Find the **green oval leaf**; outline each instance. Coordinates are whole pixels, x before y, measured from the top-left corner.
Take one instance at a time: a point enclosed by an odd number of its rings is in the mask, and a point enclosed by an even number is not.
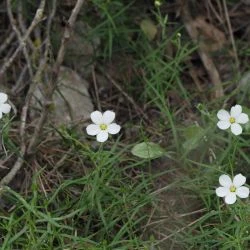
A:
[[[158,158],[166,154],[166,151],[157,144],[150,142],[144,142],[136,145],[132,148],[131,153],[136,156],[145,159],[153,159]]]

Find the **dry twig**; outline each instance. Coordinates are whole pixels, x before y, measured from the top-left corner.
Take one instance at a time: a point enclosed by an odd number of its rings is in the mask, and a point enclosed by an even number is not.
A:
[[[26,46],[26,42],[32,32],[36,26],[43,18],[43,14],[46,0],[41,0],[41,2],[37,10],[34,18],[31,24],[24,35],[21,42],[15,51],[10,58],[6,60],[6,61],[0,70],[0,78],[5,72],[12,64],[21,50]]]
[[[15,32],[11,32],[9,35],[1,45],[0,48],[0,53],[2,53],[8,46],[12,41],[13,40],[15,36]]]
[[[50,89],[47,96],[47,100],[44,105],[42,110],[41,115],[30,142],[27,150],[29,154],[33,153],[35,148],[38,143],[39,139],[39,136],[47,118],[47,116],[49,112],[49,108],[52,101],[52,97],[57,83],[60,66],[62,65],[64,57],[66,45],[71,36],[76,19],[83,4],[85,0],[78,0],[73,10],[66,26],[57,57],[54,65],[52,68],[52,76],[51,81],[49,87]]]
[[[100,100],[98,92],[98,89],[96,77],[94,66],[92,68],[92,77],[94,85],[94,87],[96,98],[97,106],[99,111],[101,111],[101,107]]]
[[[12,13],[11,6],[11,0],[7,0],[7,10],[9,18],[12,28],[14,31],[19,41],[19,44],[22,44],[23,42],[23,38],[21,33],[18,28],[16,24],[16,22]],[[25,42],[22,49],[27,63],[27,65],[31,78],[33,78],[33,71],[31,63],[31,59],[30,59],[28,51],[26,47],[26,43]]]
[[[47,65],[47,59],[50,47],[50,40],[49,33],[51,29],[51,25],[53,18],[55,14],[57,0],[53,0],[53,8],[47,24],[47,31],[46,46],[44,54],[40,61],[37,71],[33,78],[28,92],[26,96],[25,103],[22,109],[21,116],[20,134],[21,142],[20,154],[17,160],[11,170],[0,182],[0,186],[9,184],[10,182],[15,176],[22,166],[24,162],[24,158],[26,153],[31,153],[37,144],[39,135],[41,130],[42,129],[47,117],[49,105],[56,85],[60,67],[63,62],[66,44],[69,38],[72,31],[78,14],[84,1],[85,0],[78,0],[72,12],[68,22],[68,26],[66,27],[57,58],[56,62],[52,68],[52,78],[50,82],[50,91],[48,97],[48,101],[44,105],[43,110],[41,115],[37,126],[28,146],[26,146],[25,137],[25,130],[28,111],[31,99],[34,91],[37,85],[43,78],[42,76]],[[6,69],[10,66],[16,57],[20,50],[24,49],[27,40],[37,24],[42,20],[43,13],[45,6],[45,0],[42,0],[34,18],[30,26],[23,37],[22,37],[21,33],[17,28],[14,22],[14,20],[10,11],[9,14],[12,24],[12,26],[16,33],[19,39],[19,46],[13,54],[9,59],[4,65],[0,71],[0,75],[4,73]],[[10,10],[10,0],[8,0],[9,8]]]
[[[10,171],[0,182],[0,186],[9,184],[19,170],[22,166],[24,162],[24,157],[26,153],[25,133],[25,129],[28,111],[29,106],[32,94],[33,94],[34,88],[44,68],[44,63],[42,59],[40,66],[35,75],[32,82],[25,100],[25,103],[22,109],[21,116],[20,133],[21,145],[20,149],[20,153],[14,165]],[[19,37],[19,45],[15,52],[10,58],[4,65],[0,71],[1,76],[10,65],[11,65],[19,51],[25,47],[25,43],[28,38],[36,25],[42,20],[42,18],[45,6],[45,0],[41,0],[41,2],[36,12],[36,14],[30,26],[25,35],[21,39],[21,35],[17,29],[15,30],[15,24],[12,23],[12,26],[15,31]],[[12,14],[10,10],[10,1],[8,0],[9,16],[14,23],[13,19]]]
[[[234,54],[236,66],[238,70],[239,68],[239,62],[237,50],[234,37],[231,24],[229,15],[227,5],[225,0],[223,0],[223,5],[225,13],[225,15],[226,19],[229,32],[231,42]]]
[[[137,104],[132,97],[130,97],[116,81],[107,73],[102,70],[102,72],[107,78],[124,96],[130,103],[134,106],[135,110],[138,114],[143,116],[147,122],[150,122],[148,117],[147,116],[143,111]]]

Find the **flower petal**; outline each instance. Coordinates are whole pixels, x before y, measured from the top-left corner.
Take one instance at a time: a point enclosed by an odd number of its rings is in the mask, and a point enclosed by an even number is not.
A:
[[[108,138],[108,132],[106,131],[100,131],[102,132],[98,133],[96,138],[98,142],[105,142]]]
[[[216,195],[219,197],[224,197],[229,194],[230,190],[229,192],[229,188],[225,187],[220,187],[216,188]]]
[[[234,204],[236,201],[236,194],[234,193],[229,193],[229,194],[225,196],[225,202],[228,204]]]
[[[119,133],[119,132],[121,128],[121,126],[115,123],[113,123],[107,126],[109,127],[107,129],[110,134],[115,134]]]
[[[235,118],[241,114],[242,113],[242,109],[241,105],[236,105],[232,107],[231,106],[230,115]]]
[[[219,177],[219,182],[222,187],[226,187],[228,188],[233,184],[231,178],[227,175],[224,174]]]
[[[240,135],[242,132],[242,128],[239,124],[235,123],[234,122],[231,126],[231,132],[236,135]]]
[[[229,120],[230,116],[229,112],[223,109],[221,110],[219,110],[217,114],[218,119],[221,120],[226,121],[224,120]]]
[[[5,103],[6,102],[8,98],[7,94],[0,92],[0,103]]]
[[[92,112],[90,116],[93,123],[98,124],[102,124],[103,122],[103,116],[101,112],[99,111],[96,111]]]
[[[239,187],[238,189],[237,187],[236,194],[236,195],[240,197],[241,198],[248,198],[249,194],[249,188],[247,187]]]
[[[113,122],[115,118],[115,113],[112,111],[107,110],[109,111],[105,111],[103,115],[103,123],[105,124],[109,124]]]
[[[220,129],[224,130],[229,128],[231,124],[230,124],[229,120],[227,121],[219,121],[217,124],[217,125]]]
[[[11,106],[10,105],[6,103],[7,104],[0,104],[0,110],[1,112],[6,114],[10,112],[11,108]]]
[[[236,119],[236,123],[244,124],[248,122],[249,120],[249,118],[247,114],[243,113],[241,113]]]
[[[92,135],[93,136],[98,134],[98,132],[99,134],[101,130],[99,125],[93,124],[91,124],[86,127],[86,131],[88,135]]]
[[[246,180],[246,177],[241,174],[237,174],[234,178],[233,180],[233,184],[235,187],[239,187],[245,184]]]

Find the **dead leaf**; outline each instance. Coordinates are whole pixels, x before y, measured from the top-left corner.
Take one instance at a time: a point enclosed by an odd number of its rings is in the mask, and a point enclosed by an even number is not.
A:
[[[151,19],[143,19],[140,23],[140,27],[141,29],[144,33],[150,42],[151,41],[155,38],[155,37],[157,33],[157,28],[156,26]]]
[[[226,39],[225,34],[213,25],[207,22],[204,18],[205,17],[197,17],[191,22],[193,22],[193,26],[197,29],[198,35],[200,41],[200,45],[204,47],[205,50],[209,52],[216,51],[220,50],[226,43]]]

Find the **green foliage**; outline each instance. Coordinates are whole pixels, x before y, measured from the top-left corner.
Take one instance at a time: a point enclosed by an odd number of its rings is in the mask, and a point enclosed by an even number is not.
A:
[[[143,159],[155,159],[163,156],[166,155],[166,151],[157,144],[156,143],[148,142],[145,142],[137,144],[132,148],[131,153],[136,156]]]
[[[67,170],[71,173],[62,177],[59,184],[54,183],[48,190],[41,189],[42,170],[33,179],[31,190],[27,193],[18,192],[6,187],[0,189],[1,199],[8,209],[0,207],[0,244],[2,250],[25,249],[51,249],[116,250],[157,249],[160,243],[155,239],[159,235],[170,242],[170,249],[250,249],[249,200],[239,201],[231,206],[224,205],[223,200],[216,197],[215,188],[219,185],[218,178],[223,172],[232,175],[239,173],[245,174],[249,180],[250,176],[249,171],[250,158],[249,143],[250,127],[249,122],[244,128],[244,135],[236,138],[227,131],[219,131],[216,126],[217,121],[216,112],[225,105],[229,106],[233,103],[245,105],[244,110],[250,117],[249,104],[249,84],[241,84],[237,88],[230,82],[225,84],[225,95],[219,99],[210,98],[213,87],[206,88],[202,93],[194,87],[187,76],[191,55],[196,49],[187,36],[183,27],[175,23],[170,23],[168,17],[160,7],[152,9],[141,13],[139,1],[103,0],[94,0],[89,3],[81,18],[93,28],[84,39],[100,38],[101,46],[94,58],[96,65],[105,63],[114,56],[124,56],[132,58],[130,81],[122,81],[122,88],[140,105],[153,112],[154,116],[147,121],[147,126],[140,126],[143,136],[137,135],[127,140],[108,143],[102,147],[86,140],[80,132],[64,127],[52,130],[61,136],[60,143],[76,155],[82,169],[80,175],[74,168]],[[148,208],[155,210],[166,199],[163,210],[167,212],[162,217],[175,226],[150,237],[144,232],[148,229],[144,225],[160,225],[162,221],[150,221],[155,214]],[[177,176],[175,181],[171,182],[170,174],[164,179],[159,190],[154,190],[153,182],[155,177],[151,171],[157,169],[159,163]],[[18,150],[11,136],[10,122],[6,120],[2,131],[2,138],[8,153],[18,154]],[[168,195],[177,194],[177,190],[183,195],[177,198],[184,201],[182,208],[186,213],[181,213],[178,206],[172,217],[168,217],[167,210],[172,204]],[[32,1],[25,1],[24,10],[30,20],[36,6]],[[241,57],[249,55],[248,46],[238,52]],[[168,151],[153,143],[147,140],[158,141],[162,145],[167,145]],[[168,192],[163,198],[155,199],[164,189]],[[18,1],[13,1],[13,12],[17,9]],[[166,171],[160,171],[156,176],[166,176]],[[171,150],[175,158],[166,158]],[[156,159],[156,168],[149,159]],[[127,122],[134,125],[138,119]],[[194,204],[192,211],[188,210],[190,204]],[[184,221],[181,217],[188,217],[189,221]],[[158,249],[168,249],[163,241],[164,246]],[[239,1],[230,0],[229,5]],[[60,39],[54,35],[52,39]]]
[[[86,18],[91,25],[93,21],[93,29],[89,34],[89,38],[98,36],[102,41],[103,47],[101,55],[102,57],[111,59],[112,53],[118,49],[123,49],[127,47],[126,43],[133,31],[133,27],[131,25],[130,15],[129,11],[131,6],[133,5],[134,1],[129,2],[129,4],[125,4],[121,1],[111,1],[94,0],[92,3],[94,8],[97,8],[101,18],[92,20],[88,18]]]
[[[182,145],[185,151],[190,151],[196,148],[202,143],[201,140],[206,140],[205,133],[206,135],[206,130],[197,125],[192,125],[183,129],[183,135],[185,139],[184,143]]]
[[[5,187],[1,192],[10,207],[14,206],[10,213],[1,214],[0,219],[0,240],[2,249],[31,249],[35,248],[40,249],[122,249],[139,249],[144,246],[147,242],[139,239],[140,228],[145,222],[147,215],[142,216],[142,212],[145,207],[151,203],[152,198],[150,194],[150,179],[142,172],[136,181],[126,177],[125,172],[132,168],[128,165],[125,169],[119,167],[118,162],[122,160],[122,155],[103,150],[98,152],[89,152],[90,161],[96,166],[89,173],[83,177],[65,180],[52,192],[46,195],[40,191],[38,183],[40,172],[33,178],[32,191],[26,198],[9,188]]]

